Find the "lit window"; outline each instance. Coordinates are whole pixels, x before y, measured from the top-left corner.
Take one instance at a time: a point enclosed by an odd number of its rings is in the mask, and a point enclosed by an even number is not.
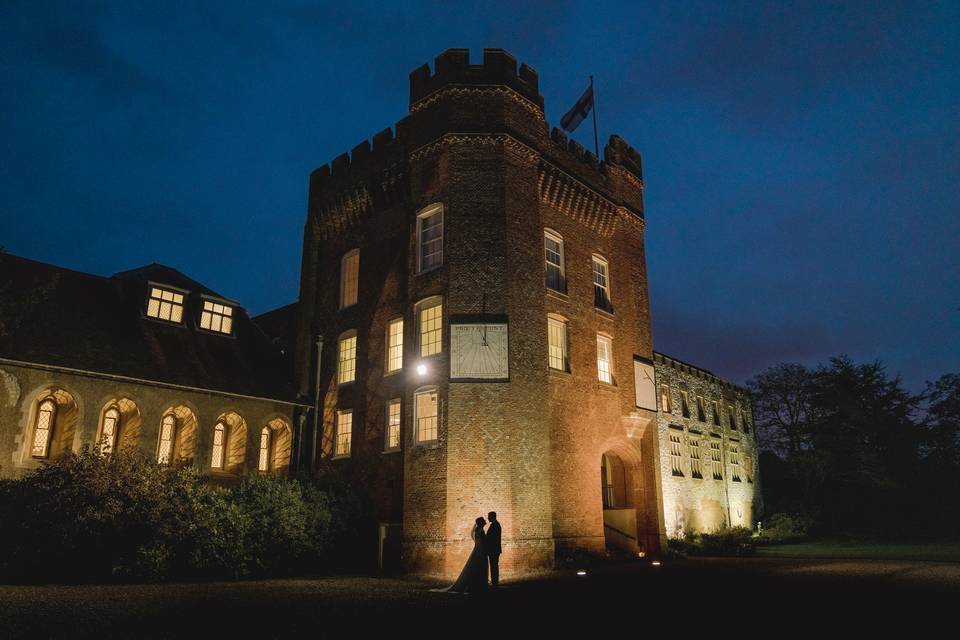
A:
[[[731,446],[728,453],[729,459],[729,463],[731,466],[731,479],[735,482],[741,482],[740,469],[739,454],[738,447]]]
[[[335,435],[335,456],[349,456],[351,452],[352,434],[352,410],[338,410],[336,414]]]
[[[720,405],[718,401],[712,401],[712,417],[714,425],[719,426],[721,425],[720,412]]]
[[[597,359],[598,379],[602,382],[613,384],[612,351],[612,340],[607,336],[598,333],[597,338]]]
[[[688,438],[688,445],[690,454],[691,474],[692,478],[702,479],[702,466],[700,454],[699,438]]]
[[[421,357],[427,357],[442,352],[442,304],[439,300],[426,306],[420,306],[419,311],[420,353]]]
[[[387,415],[386,434],[386,450],[396,450],[400,448],[401,407],[400,398],[388,401],[386,415]]]
[[[688,418],[690,417],[689,402],[688,392],[681,389],[681,412],[683,417]]]
[[[272,436],[271,430],[268,426],[264,426],[261,431],[260,438],[258,461],[258,469],[261,473],[270,471]]]
[[[201,328],[229,335],[232,331],[232,322],[233,308],[225,304],[204,299],[200,322]]]
[[[608,262],[604,259],[598,256],[593,256],[593,272],[595,303],[596,308],[611,312],[613,309],[610,298],[609,287],[609,271]]]
[[[157,460],[160,465],[170,465],[173,458],[173,452],[177,425],[176,418],[173,414],[167,414],[162,418],[158,450]]]
[[[682,471],[682,441],[680,435],[670,433],[670,450],[672,475],[681,477],[684,475]]]
[[[113,452],[115,446],[118,427],[120,420],[120,411],[115,407],[110,407],[104,413],[102,420],[99,445],[101,453],[105,455]]]
[[[358,295],[359,263],[359,250],[353,250],[344,255],[341,261],[340,292],[340,300],[339,305],[341,309],[357,303]]]
[[[567,322],[560,318],[548,317],[548,360],[550,368],[559,371],[569,371],[568,345],[567,330]]]
[[[545,229],[544,236],[545,258],[545,281],[546,287],[562,293],[566,292],[563,239],[560,235]]]
[[[661,389],[661,411],[665,413],[672,413],[672,404],[669,385],[665,384],[661,384],[660,391]]]
[[[710,443],[711,462],[713,479],[718,480],[722,480],[723,477],[722,472],[721,447],[720,443],[715,441]]]
[[[704,401],[702,396],[697,396],[696,399],[697,416],[697,420],[701,422],[706,422],[706,418],[705,411]]]
[[[403,318],[397,318],[388,322],[387,331],[387,356],[386,369],[388,373],[400,370],[403,365]]]
[[[147,308],[147,316],[177,323],[182,322],[184,302],[184,295],[178,292],[166,289],[160,287],[152,286]]]
[[[728,415],[730,427],[733,431],[738,429],[736,415],[733,407],[728,407]]]
[[[438,440],[438,393],[436,389],[427,389],[415,392],[415,412],[416,434],[418,442],[428,442]]]
[[[339,347],[338,384],[342,384],[351,382],[355,380],[356,372],[356,346],[357,336],[354,334],[339,338]]]
[[[49,452],[49,445],[55,420],[57,404],[53,399],[48,398],[39,403],[34,430],[34,434],[31,452],[31,455],[36,458],[46,458]]]
[[[211,467],[215,469],[222,470],[224,466],[227,431],[225,423],[219,420],[214,427],[213,443],[211,461]]]
[[[418,258],[418,272],[423,272],[442,265],[443,257],[443,206],[438,204],[430,207],[419,214],[417,218]]]

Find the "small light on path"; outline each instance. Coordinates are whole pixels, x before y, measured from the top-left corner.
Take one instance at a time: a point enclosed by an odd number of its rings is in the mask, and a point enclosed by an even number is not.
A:
[[[586,576],[587,574],[588,573],[584,570],[579,570],[576,572],[578,576]]]
[[[655,560],[651,562],[651,564],[652,566],[657,567],[661,566],[661,562]]]

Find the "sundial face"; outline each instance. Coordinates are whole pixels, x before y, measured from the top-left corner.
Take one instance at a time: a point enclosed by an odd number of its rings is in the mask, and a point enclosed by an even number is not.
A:
[[[505,380],[509,378],[508,355],[508,329],[506,323],[467,323],[463,324],[451,324],[451,380]]]
[[[636,406],[642,408],[654,411],[657,409],[656,398],[655,371],[652,363],[635,359],[634,362],[634,378],[635,384]]]

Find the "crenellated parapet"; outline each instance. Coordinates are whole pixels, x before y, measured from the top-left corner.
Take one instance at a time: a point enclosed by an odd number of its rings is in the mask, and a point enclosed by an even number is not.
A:
[[[468,49],[456,49],[452,48],[445,51],[435,58],[433,74],[426,63],[410,73],[410,93],[409,100],[411,111],[415,110],[417,104],[445,87],[492,87],[505,86],[513,90],[536,106],[542,113],[543,107],[543,98],[539,92],[539,74],[527,64],[521,64],[518,71],[516,59],[509,53],[501,49],[483,49],[483,63],[478,65],[470,64]]]

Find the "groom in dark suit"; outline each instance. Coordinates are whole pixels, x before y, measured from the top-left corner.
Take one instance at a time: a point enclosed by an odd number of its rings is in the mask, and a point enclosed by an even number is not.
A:
[[[489,564],[492,588],[497,588],[499,584],[499,557],[502,553],[501,542],[501,526],[497,519],[497,514],[491,510],[488,514],[489,525],[486,532],[485,547],[488,558]]]

